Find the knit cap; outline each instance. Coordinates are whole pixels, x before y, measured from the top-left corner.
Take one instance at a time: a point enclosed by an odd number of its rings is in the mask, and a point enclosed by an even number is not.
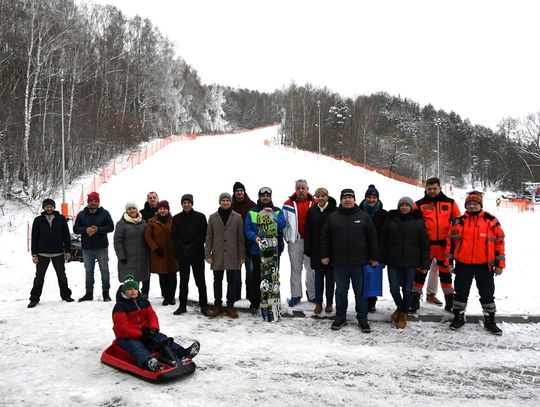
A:
[[[242,183],[238,181],[234,183],[233,188],[233,192],[234,192],[238,189],[242,189],[245,193],[245,187],[243,183],[242,185]]]
[[[157,206],[157,209],[162,208],[162,207],[165,208],[170,211],[170,207],[169,204],[167,200],[163,200],[159,202]]]
[[[99,193],[94,191],[87,195],[87,203],[88,203],[92,200],[94,200],[98,202],[98,203],[100,202],[100,198]]]
[[[129,274],[125,276],[123,283],[121,287],[121,291],[125,293],[128,289],[135,289],[139,290],[139,282],[135,279],[133,275]]]
[[[193,195],[191,194],[184,194],[181,199],[181,203],[185,201],[189,201],[193,206],[194,201],[193,200]]]
[[[232,197],[230,193],[226,192],[224,192],[219,195],[219,202],[220,204],[222,199],[227,199],[232,201]]]
[[[367,187],[369,188],[366,190],[365,196],[367,199],[367,197],[372,195],[377,197],[378,199],[379,197],[379,193],[378,191],[373,184],[371,184]]]
[[[43,209],[48,205],[53,205],[51,206],[56,207],[55,201],[49,198],[48,198],[44,200],[42,204],[42,209]]]
[[[405,204],[409,206],[412,210],[414,206],[414,201],[409,197],[402,197],[398,202],[398,210],[401,206],[401,205]]]
[[[475,202],[479,203],[482,208],[483,206],[483,200],[482,195],[481,195],[477,193],[470,193],[467,197],[465,201],[465,208],[469,202]]]
[[[355,198],[355,194],[353,189],[347,188],[342,190],[340,196],[340,200],[347,196],[353,196],[351,197]]]
[[[128,209],[132,207],[138,210],[138,206],[135,202],[131,201],[128,201],[125,206],[125,210],[127,211]]]

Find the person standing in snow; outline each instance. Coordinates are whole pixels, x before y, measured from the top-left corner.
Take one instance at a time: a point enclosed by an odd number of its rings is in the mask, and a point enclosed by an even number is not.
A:
[[[363,333],[370,333],[371,329],[367,319],[367,298],[363,298],[363,266],[369,263],[373,266],[378,266],[378,251],[377,231],[370,216],[360,210],[355,201],[355,192],[348,188],[341,191],[340,199],[341,203],[337,211],[331,214],[323,227],[321,238],[321,263],[325,265],[334,264],[334,276],[336,284],[336,318],[330,329],[338,330],[347,324],[346,315],[348,304],[348,291],[350,282],[352,282],[356,306],[355,306],[358,325]]]
[[[310,260],[304,251],[305,224],[307,217],[307,213],[310,207],[316,205],[316,202],[312,195],[308,192],[309,188],[306,179],[299,179],[295,181],[295,193],[283,204],[283,210],[286,221],[286,227],[284,231],[284,238],[287,243],[289,256],[291,265],[291,275],[290,279],[291,291],[291,298],[289,301],[289,306],[294,307],[301,301],[302,295],[302,270],[305,269],[306,273],[306,292],[308,301],[315,301],[315,276],[310,264]]]
[[[250,199],[245,189],[245,185],[238,181],[233,184],[232,206],[232,210],[240,214],[244,222],[248,211],[257,205]],[[248,282],[250,279],[253,272],[253,267],[251,255],[249,253],[249,241],[246,237],[246,259],[244,264],[246,273],[245,281],[246,291],[246,298],[250,298]],[[239,281],[237,283],[236,301],[241,299],[241,291],[242,283],[241,272],[238,276]]]
[[[113,232],[114,226],[110,213],[100,205],[100,197],[98,192],[91,192],[87,198],[87,206],[78,214],[73,227],[74,233],[81,235],[82,250],[86,277],[86,281],[85,285],[86,291],[85,295],[77,300],[80,302],[93,300],[94,278],[94,272],[96,260],[98,262],[101,274],[103,301],[112,301],[109,294],[110,284],[110,277],[108,261],[108,248],[109,244],[107,234]]]
[[[415,208],[420,210],[424,219],[430,243],[430,257],[431,261],[430,274],[428,284],[426,301],[436,305],[443,306],[436,296],[438,283],[436,278],[438,274],[443,292],[445,297],[445,310],[452,313],[452,304],[454,296],[454,289],[452,286],[452,274],[445,265],[445,254],[446,238],[452,221],[461,215],[460,210],[454,200],[446,196],[441,190],[441,184],[439,178],[434,177],[426,180],[425,192],[425,196],[416,202]],[[421,271],[417,271],[413,284],[413,297],[410,311],[414,313],[420,308],[420,301],[427,274]]]
[[[329,191],[325,188],[318,188],[315,192],[316,205],[309,208],[307,216],[305,233],[304,248],[306,255],[310,257],[310,264],[315,273],[315,304],[314,314],[318,315],[322,312],[323,294],[324,290],[326,294],[326,301],[325,312],[330,314],[333,310],[334,290],[334,274],[332,264],[325,265],[321,263],[320,243],[322,228],[328,217],[337,210],[337,203],[335,199],[329,196]]]
[[[145,238],[145,233],[147,224],[138,210],[137,204],[133,202],[127,202],[125,206],[125,211],[120,219],[116,224],[113,240],[113,244],[118,261],[118,277],[120,282],[125,280],[127,274],[133,275],[137,281],[147,281],[150,277],[149,251]],[[142,295],[148,297],[148,291],[144,291],[149,285],[143,283],[142,290]]]
[[[273,205],[272,198],[272,190],[268,187],[262,187],[258,193],[259,198],[256,206],[249,211],[245,219],[244,231],[248,242],[248,252],[253,262],[253,271],[248,282],[248,299],[250,302],[250,311],[253,315],[258,311],[261,301],[261,292],[260,288],[261,278],[261,272],[260,241],[258,220],[259,212],[263,210],[274,213],[278,228],[278,270],[279,268],[279,257],[284,249],[283,234],[283,230],[286,224],[283,211]]]
[[[383,205],[379,198],[379,192],[372,183],[370,184],[365,194],[365,198],[359,205],[360,209],[370,215],[375,225],[379,237],[380,235],[381,229],[386,217],[387,211],[383,209]],[[376,312],[376,307],[377,297],[368,297],[368,312]],[[379,238],[379,256],[382,264],[382,244]]]
[[[147,222],[156,215],[158,209],[157,206],[159,202],[159,198],[157,193],[153,191],[152,191],[147,194],[147,200],[144,205],[144,207],[140,212],[144,220]]]
[[[407,317],[411,302],[412,284],[417,269],[427,271],[430,263],[429,255],[430,245],[423,219],[419,211],[413,208],[415,203],[408,197],[403,197],[398,201],[397,210],[389,211],[378,235],[383,243],[384,259],[387,265],[390,289],[396,308],[391,317],[397,329],[405,329],[407,322]]]
[[[189,288],[190,268],[192,269],[195,282],[198,289],[200,312],[207,317],[208,313],[207,289],[205,280],[204,245],[207,229],[207,221],[205,215],[193,209],[193,205],[194,199],[192,194],[184,194],[181,199],[182,211],[173,217],[173,223],[171,231],[171,237],[175,248],[177,261],[180,267],[179,304],[178,309],[174,311],[173,315],[180,315],[187,312],[187,303]]]
[[[446,251],[447,257],[447,266],[451,268],[454,261],[455,283],[456,295],[453,304],[454,317],[449,329],[458,330],[465,324],[465,310],[467,305],[472,279],[476,280],[484,316],[484,328],[495,335],[502,335],[502,331],[497,325],[495,319],[496,308],[494,298],[495,286],[494,277],[502,274],[505,264],[505,246],[504,241],[505,235],[499,222],[495,216],[483,210],[483,202],[482,195],[477,192],[470,192],[465,201],[465,214],[454,220],[447,241]]]
[[[65,302],[73,302],[65,271],[65,262],[70,259],[71,247],[71,238],[66,218],[55,210],[55,202],[51,199],[45,199],[42,204],[43,212],[34,219],[31,232],[31,246],[32,260],[36,267],[36,272],[30,296],[30,301],[27,308],[33,308],[39,303],[44,283],[46,272],[50,263],[52,263],[56,273],[61,297]]]
[[[226,269],[227,281],[227,286],[226,301],[227,303],[226,314],[232,318],[238,318],[238,314],[234,306],[236,300],[237,284],[237,275],[240,271],[241,266],[245,259],[245,242],[243,226],[243,221],[240,215],[232,210],[231,205],[232,196],[228,193],[224,191],[219,197],[219,206],[218,211],[209,216],[205,245],[205,258],[214,272],[214,308],[208,317],[215,318],[223,313],[222,302],[222,287],[223,277]]]
[[[119,288],[116,295],[116,303],[112,311],[113,329],[116,339],[116,344],[128,352],[140,368],[152,371],[164,370],[157,358],[151,356],[151,347],[169,337],[161,332],[158,318],[152,306],[146,297],[139,295],[139,282],[131,275],[126,275],[125,279]],[[175,342],[169,344],[170,349],[180,359],[192,359],[199,353],[200,345],[198,341],[194,341],[188,348],[184,348]]]
[[[174,247],[171,236],[171,231],[173,222],[168,201],[162,200],[157,204],[158,210],[155,216],[149,220],[145,233],[145,239],[150,250],[151,256],[151,269],[151,273],[155,273],[159,275],[159,280],[163,299],[162,306],[175,305],[175,296],[177,281],[176,275],[178,268]]]

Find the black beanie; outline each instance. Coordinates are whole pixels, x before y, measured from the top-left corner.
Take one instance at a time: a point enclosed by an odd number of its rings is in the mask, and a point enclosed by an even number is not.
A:
[[[378,199],[379,197],[379,193],[378,191],[373,184],[370,184],[367,189],[365,195],[366,198],[371,195],[376,196]]]
[[[191,194],[184,194],[181,199],[181,203],[185,201],[190,201],[193,206],[194,201],[193,199],[193,195]]]
[[[42,204],[42,208],[43,210],[46,205],[51,205],[56,208],[56,206],[55,201],[49,198],[48,198],[44,200]]]
[[[238,181],[234,183],[233,188],[233,194],[237,189],[241,189],[245,192],[246,191],[245,186],[240,182]]]
[[[353,196],[351,197],[355,198],[355,195],[354,190],[350,189],[351,188],[347,188],[342,190],[340,196],[340,200],[344,198],[346,196]]]

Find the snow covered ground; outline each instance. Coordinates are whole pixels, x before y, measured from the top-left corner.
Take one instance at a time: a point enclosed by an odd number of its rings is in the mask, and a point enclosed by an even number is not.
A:
[[[40,304],[32,310],[26,308],[35,270],[26,249],[26,222],[34,217],[28,212],[20,211],[14,215],[21,226],[11,231],[1,230],[0,263],[2,295],[0,299],[0,365],[3,369],[0,390],[0,406],[69,405],[93,406],[186,405],[190,406],[267,405],[402,405],[406,403],[432,403],[436,405],[504,405],[537,406],[540,400],[540,325],[502,323],[503,337],[495,337],[485,334],[480,324],[467,324],[461,332],[450,332],[446,323],[411,322],[406,330],[398,332],[386,322],[393,305],[386,286],[383,298],[379,301],[372,334],[362,334],[354,324],[354,314],[349,315],[350,325],[338,332],[330,331],[331,319],[311,319],[312,304],[302,302],[298,308],[309,316],[302,318],[286,318],[275,324],[263,323],[259,317],[241,313],[239,320],[203,318],[194,307],[181,317],[172,315],[175,307],[162,307],[157,278],[153,276],[150,298],[160,318],[162,330],[184,344],[196,338],[202,343],[196,374],[161,386],[149,384],[99,363],[100,354],[113,339],[111,316],[113,304],[101,302],[100,287],[96,286],[97,301],[81,303],[61,303],[53,268],[49,269]],[[307,178],[311,191],[323,185],[338,199],[341,188],[353,187],[359,201],[370,183],[376,184],[386,209],[394,208],[399,198],[406,195],[416,200],[423,195],[422,189],[394,181],[339,161],[289,149],[266,147],[262,141],[276,137],[276,127],[255,132],[217,137],[202,137],[173,144],[135,168],[122,172],[100,188],[103,206],[110,211],[115,222],[120,218],[126,201],[133,200],[143,205],[147,191],[154,190],[170,202],[173,214],[180,211],[180,198],[185,192],[194,194],[194,208],[208,215],[217,210],[219,193],[231,190],[235,181],[242,181],[254,201],[261,186],[271,186],[275,205],[280,206],[293,191],[295,179]],[[514,210],[495,207],[495,194],[487,194],[484,207],[498,217],[507,235],[507,269],[496,281],[496,300],[499,314],[540,315],[540,279],[534,256],[538,249],[536,238],[540,225],[540,213],[518,213]],[[74,299],[84,294],[84,271],[82,263],[69,263],[66,268]],[[282,298],[290,296],[288,256],[286,250],[281,258]],[[111,284],[117,288],[116,259],[112,247],[110,252]],[[473,286],[469,313],[480,313],[477,293]],[[440,308],[422,303],[421,313],[444,314]],[[207,270],[208,299],[213,300],[211,271]],[[464,191],[454,190],[454,197],[463,209]],[[80,194],[80,184],[70,187],[75,200]],[[189,297],[196,300],[197,290],[192,283]],[[275,171],[270,171],[267,163],[275,163]]]

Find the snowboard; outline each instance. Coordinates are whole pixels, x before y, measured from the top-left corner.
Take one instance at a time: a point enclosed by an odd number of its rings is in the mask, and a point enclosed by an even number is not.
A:
[[[261,282],[260,286],[261,296],[261,313],[263,320],[269,322],[278,321],[281,317],[280,285],[279,278],[279,264],[278,241],[278,226],[275,213],[263,210],[258,213],[257,219],[258,231],[258,235],[261,239],[259,243],[260,250],[261,272]]]

